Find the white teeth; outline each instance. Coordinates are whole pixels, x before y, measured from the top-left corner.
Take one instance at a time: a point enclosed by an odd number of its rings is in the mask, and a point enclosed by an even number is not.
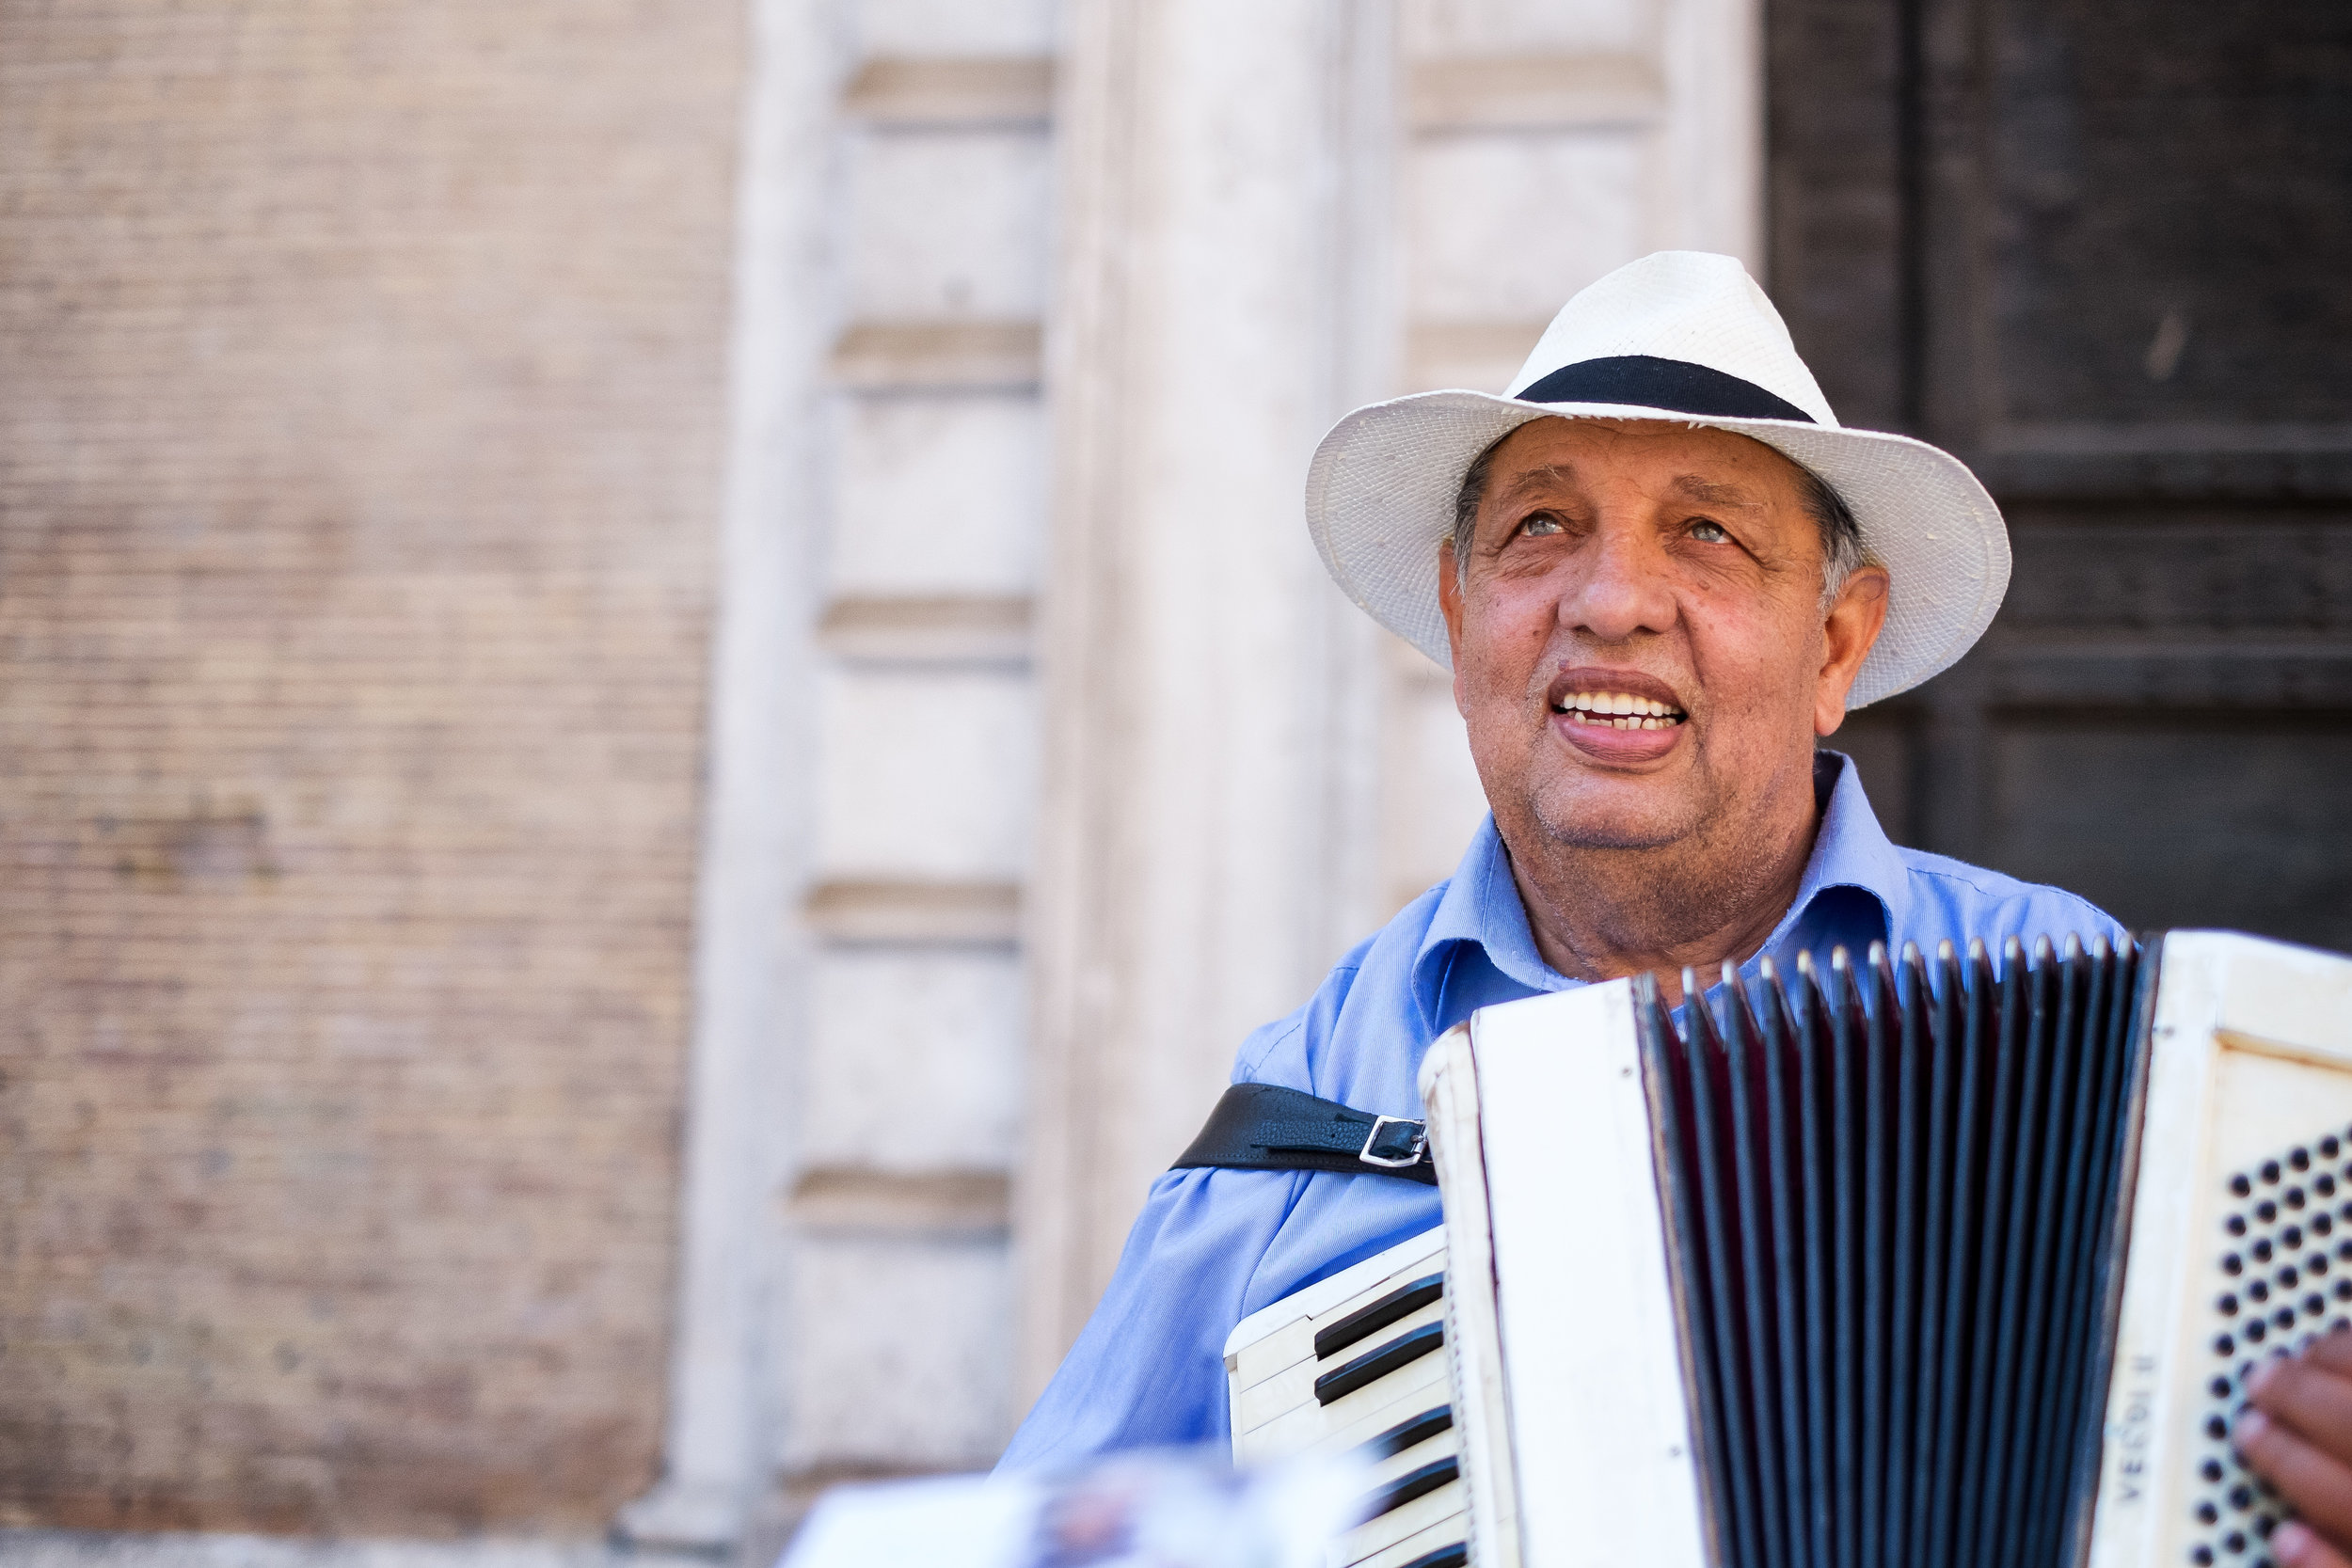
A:
[[[1649,729],[1673,727],[1678,721],[1678,710],[1661,701],[1622,693],[1579,691],[1561,699],[1562,710],[1576,714],[1586,721],[1621,729]]]

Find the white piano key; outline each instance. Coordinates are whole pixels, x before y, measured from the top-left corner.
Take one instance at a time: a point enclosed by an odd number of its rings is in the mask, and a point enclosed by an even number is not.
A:
[[[1341,1559],[1335,1554],[1331,1560],[1333,1568],[1397,1568],[1438,1548],[1461,1543],[1466,1538],[1467,1513],[1457,1512],[1399,1541],[1351,1562]]]
[[[1262,1427],[1269,1430],[1257,1442],[1260,1452],[1271,1456],[1303,1452],[1332,1429],[1385,1408],[1405,1396],[1424,1389],[1438,1390],[1430,1402],[1444,1402],[1450,1381],[1447,1359],[1441,1349],[1422,1356],[1380,1380],[1325,1406],[1314,1402],[1310,1378],[1304,1401],[1286,1404],[1270,1401],[1265,1409],[1271,1418],[1247,1420],[1242,1431],[1256,1434]]]
[[[1311,1402],[1268,1424],[1239,1435],[1234,1444],[1236,1462],[1248,1463],[1310,1454],[1324,1454],[1343,1451],[1405,1421],[1449,1404],[1450,1390],[1442,1382],[1435,1387],[1421,1383],[1399,1381],[1362,1390],[1372,1402],[1348,1402],[1351,1413],[1332,1420]]]
[[[1244,1431],[1261,1425],[1268,1416],[1289,1410],[1313,1400],[1316,1380],[1344,1367],[1359,1355],[1371,1354],[1406,1334],[1443,1319],[1443,1298],[1370,1334],[1324,1360],[1311,1358],[1292,1365],[1253,1385],[1241,1387],[1238,1401]],[[1441,1346],[1425,1354],[1421,1359],[1444,1359]]]
[[[1434,1390],[1419,1387],[1389,1391],[1389,1401],[1355,1418],[1332,1427],[1306,1451],[1314,1454],[1334,1453],[1352,1448],[1406,1420],[1440,1407],[1451,1407],[1451,1386],[1441,1386]]]
[[[1244,1391],[1269,1377],[1314,1358],[1314,1337],[1348,1316],[1415,1282],[1443,1271],[1444,1261],[1442,1251],[1415,1257],[1404,1265],[1379,1276],[1363,1289],[1318,1311],[1304,1314],[1267,1332],[1262,1338],[1229,1350],[1226,1359],[1230,1377],[1234,1386]],[[1358,1343],[1369,1344],[1386,1330],[1375,1330]],[[1332,1357],[1334,1365],[1346,1356]]]
[[[1341,1564],[1358,1564],[1422,1532],[1460,1519],[1467,1507],[1467,1492],[1458,1478],[1345,1533],[1336,1544],[1332,1560]],[[1446,1536],[1432,1543],[1439,1545],[1460,1536]],[[1415,1554],[1407,1553],[1396,1560],[1406,1561]]]
[[[1330,1313],[1357,1296],[1376,1295],[1379,1281],[1404,1274],[1424,1259],[1431,1259],[1420,1273],[1443,1267],[1444,1233],[1441,1227],[1431,1229],[1297,1291],[1243,1320],[1230,1334],[1223,1351],[1230,1370],[1239,1350],[1296,1321]]]
[[[1370,1468],[1366,1489],[1385,1484],[1422,1465],[1451,1457],[1458,1459],[1458,1434],[1449,1429],[1421,1442],[1380,1460]]]

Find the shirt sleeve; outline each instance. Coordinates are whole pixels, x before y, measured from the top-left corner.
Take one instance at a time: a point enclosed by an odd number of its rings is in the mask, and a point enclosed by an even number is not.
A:
[[[999,1470],[1059,1466],[1119,1449],[1228,1440],[1230,1425],[1222,1356],[1225,1334],[1240,1318],[1249,1281],[1282,1221],[1302,1179],[1298,1173],[1201,1168],[1168,1172],[1157,1180],[1131,1232],[1111,1284],[1079,1338],[1000,1460]]]
[[[1259,1302],[1248,1299],[1268,1250],[1309,1185],[1311,1173],[1207,1167],[1168,1171],[1153,1182],[1105,1293],[1079,1338],[999,1461],[999,1470],[1062,1466],[1122,1449],[1231,1441],[1222,1352],[1226,1336]],[[1313,1091],[1315,1053],[1330,1037],[1369,941],[1337,965],[1307,1006],[1251,1033],[1238,1053],[1232,1081],[1270,1083]]]

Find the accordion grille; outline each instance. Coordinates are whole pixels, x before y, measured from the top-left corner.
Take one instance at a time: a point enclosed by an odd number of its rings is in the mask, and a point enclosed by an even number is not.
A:
[[[1669,1009],[1651,982],[1636,982],[1637,1014],[1714,1559],[1747,1568],[1950,1568],[2077,1561],[2096,1478],[2146,1049],[2140,951],[2070,942],[2063,952],[2008,944],[1997,973],[1987,952],[1870,956],[1744,984],[1734,971],[1709,1000],[1686,972],[1683,1006]]]

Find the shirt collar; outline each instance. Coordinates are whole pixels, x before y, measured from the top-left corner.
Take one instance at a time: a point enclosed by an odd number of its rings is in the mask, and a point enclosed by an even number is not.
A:
[[[1503,976],[1533,992],[1558,991],[1580,984],[1554,970],[1540,958],[1510,866],[1508,853],[1489,815],[1483,819],[1425,929],[1413,964],[1414,989],[1429,1016],[1436,1016],[1439,988],[1457,943],[1473,943]],[[1803,933],[1805,918],[1824,893],[1846,888],[1858,890],[1876,901],[1884,941],[1907,926],[1910,903],[1908,868],[1880,826],[1851,761],[1839,752],[1816,752],[1813,784],[1823,814],[1814,848],[1793,901],[1747,969]]]

